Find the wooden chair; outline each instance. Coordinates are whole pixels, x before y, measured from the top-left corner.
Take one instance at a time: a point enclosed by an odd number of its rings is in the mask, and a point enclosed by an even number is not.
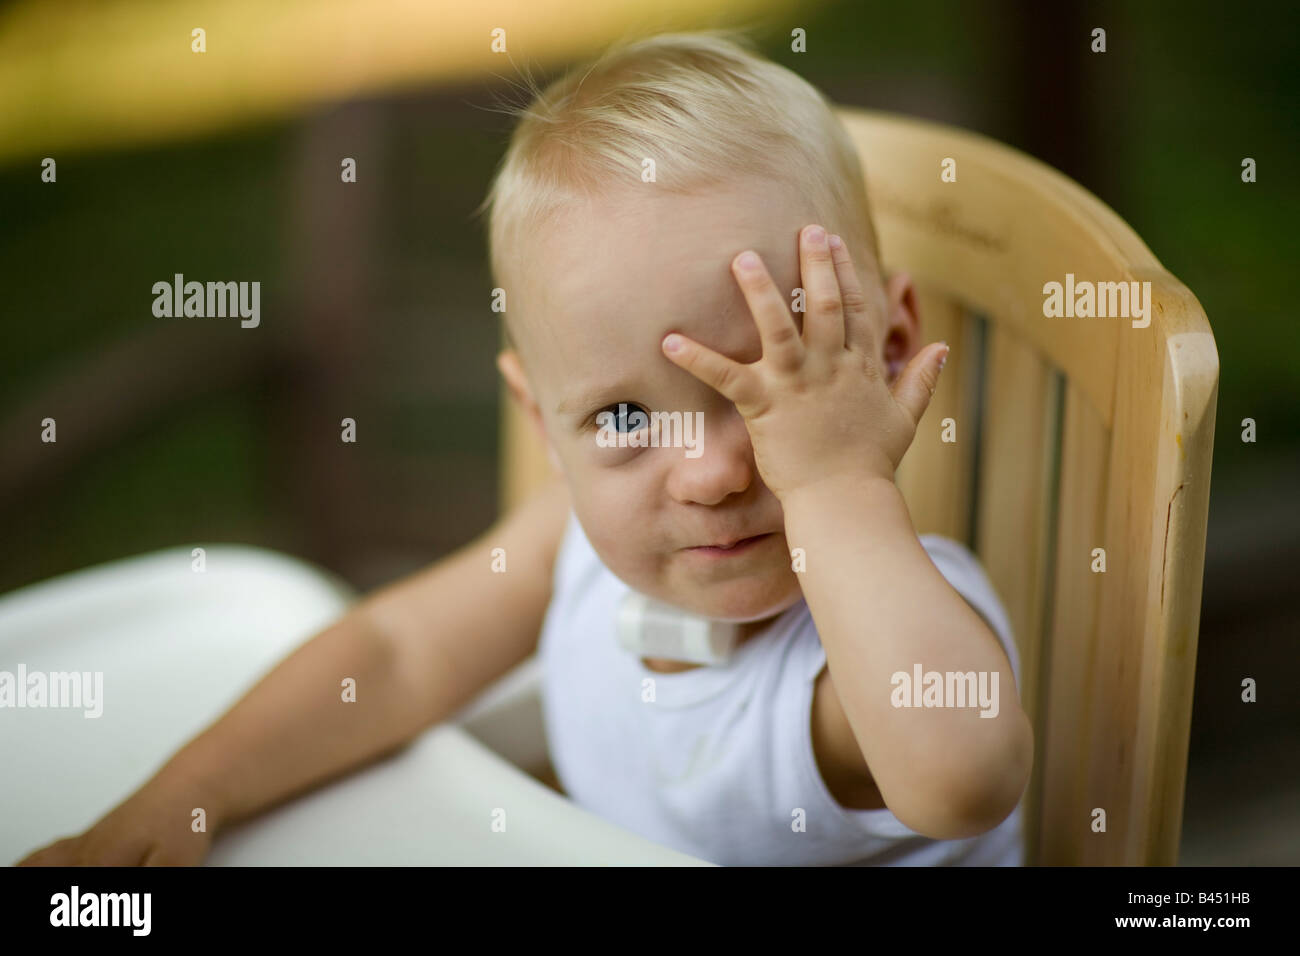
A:
[[[1201,305],[1115,213],[1067,177],[1004,145],[958,129],[844,107],[839,112],[862,155],[886,270],[910,272],[919,287],[924,341],[947,340],[953,348],[942,381],[897,478],[919,533],[941,533],[968,544],[981,559],[1010,614],[1022,661],[1021,700],[1035,727],[1035,767],[1025,799],[1028,864],[1175,864],[1180,836],[1202,579],[1218,373],[1216,345]],[[1150,325],[1138,329],[1126,318],[1047,318],[1043,285],[1070,274],[1079,280],[1151,282]],[[485,741],[534,762],[543,755],[535,674],[477,716]],[[545,455],[504,391],[502,505],[512,507],[551,473]],[[957,181],[941,182],[941,161],[956,160]],[[940,440],[945,418],[954,422],[956,442]]]

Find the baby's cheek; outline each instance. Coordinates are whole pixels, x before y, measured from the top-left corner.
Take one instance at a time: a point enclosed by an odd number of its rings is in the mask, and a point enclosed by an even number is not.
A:
[[[662,561],[661,556],[649,552],[642,546],[634,528],[629,525],[618,524],[602,521],[598,530],[588,530],[587,537],[603,564],[630,587],[641,589],[658,574]]]

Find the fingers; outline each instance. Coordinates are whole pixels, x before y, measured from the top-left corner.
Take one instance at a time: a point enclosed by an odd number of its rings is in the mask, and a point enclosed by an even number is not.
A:
[[[840,285],[825,229],[816,224],[805,227],[800,234],[800,265],[802,280],[806,293],[806,308],[803,338],[806,348],[811,351],[827,352],[843,350],[845,341],[845,320],[842,306]]]
[[[794,371],[802,363],[804,348],[791,311],[757,254],[752,251],[746,251],[737,256],[732,263],[733,273],[752,314],[760,335],[763,359],[782,371]]]
[[[739,407],[747,403],[752,397],[752,387],[751,374],[746,366],[736,362],[678,333],[671,333],[664,338],[662,345],[664,353],[671,361],[726,397]]]
[[[831,255],[835,270],[844,315],[841,346],[863,352],[869,355],[875,355],[875,330],[868,316],[866,298],[850,254],[841,237],[832,236]]]
[[[910,415],[915,426],[919,422],[930,402],[937,384],[941,368],[950,350],[946,343],[940,342],[932,344],[919,352],[902,371],[893,389],[894,398]]]

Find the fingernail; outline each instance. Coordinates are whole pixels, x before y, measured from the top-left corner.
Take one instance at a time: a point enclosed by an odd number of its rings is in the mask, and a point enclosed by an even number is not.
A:
[[[809,242],[815,245],[822,243],[825,239],[825,231],[821,226],[815,225],[808,229],[806,235]]]
[[[945,341],[943,342],[944,350],[939,363],[939,369],[942,370],[950,352],[950,348]]]
[[[839,249],[843,244],[841,238],[837,235],[834,234],[830,235],[828,240],[829,244],[832,249]]]
[[[751,251],[746,251],[739,256],[736,261],[739,268],[746,271],[752,271],[757,269],[759,263],[757,255]]]
[[[664,339],[663,346],[668,352],[675,352],[680,348],[681,340],[679,336],[675,334],[670,334]]]

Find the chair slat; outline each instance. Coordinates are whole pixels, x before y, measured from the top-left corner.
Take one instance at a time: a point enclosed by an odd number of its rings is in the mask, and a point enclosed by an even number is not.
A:
[[[1029,834],[1028,854],[1035,860],[1054,865],[1082,864],[1087,840],[1092,836],[1090,810],[1094,805],[1083,783],[1098,676],[1096,639],[1101,576],[1091,571],[1091,551],[1101,540],[1104,518],[1106,478],[1109,467],[1109,433],[1081,390],[1075,383],[1066,383],[1062,426],[1054,583],[1052,589],[1051,644],[1041,662],[1039,704],[1044,719],[1035,722],[1035,768],[1026,805],[1037,824]]]
[[[987,334],[977,508],[976,550],[1008,613],[1020,658],[1019,700],[1033,726],[1040,726],[1040,661],[1047,643],[1046,612],[1050,583],[1048,572],[1054,505],[1053,481],[1058,429],[1058,377],[1036,352],[1004,325],[994,323]],[[1026,859],[1033,859],[1036,816],[1031,787],[1025,802]]]
[[[1020,697],[1030,719],[1035,720],[1038,662],[1043,637],[1050,526],[1051,477],[1055,448],[1057,404],[1052,370],[1036,351],[1021,343],[1011,331],[995,324],[988,337],[978,490],[976,544],[977,552],[1009,615],[1021,659]]]
[[[896,471],[896,483],[906,500],[917,534],[940,534],[968,545],[973,484],[973,469],[980,369],[976,359],[979,319],[967,316],[960,306],[933,288],[917,287],[917,303],[921,318],[922,342],[948,341],[951,353],[912,444]],[[954,442],[943,442],[944,419],[952,418]]]

